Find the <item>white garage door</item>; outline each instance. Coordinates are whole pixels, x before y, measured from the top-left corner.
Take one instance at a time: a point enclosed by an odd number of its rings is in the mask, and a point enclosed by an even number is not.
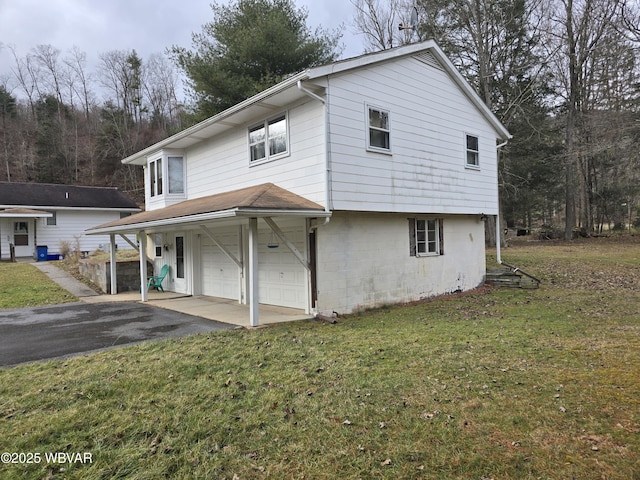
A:
[[[236,264],[206,235],[201,235],[201,242],[202,276],[202,292],[204,295],[231,299],[239,299],[239,270]],[[238,233],[237,228],[225,230],[217,230],[214,232],[216,239],[232,252],[236,253],[238,248]]]
[[[301,309],[305,309],[307,304],[307,293],[306,270],[287,247],[276,239],[267,226],[261,225],[259,231],[259,249],[258,253],[259,273],[259,299],[260,303],[282,306]],[[297,227],[286,226],[278,222],[285,235],[303,255],[306,255],[305,240],[305,231],[303,226]],[[269,244],[279,242],[278,248],[269,248]]]

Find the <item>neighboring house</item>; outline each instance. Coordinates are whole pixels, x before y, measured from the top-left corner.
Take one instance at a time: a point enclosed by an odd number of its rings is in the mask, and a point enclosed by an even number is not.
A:
[[[78,248],[82,251],[92,251],[101,246],[109,244],[109,236],[86,236],[83,231],[97,223],[111,221],[141,210],[135,203],[117,188],[90,187],[33,183],[0,182],[0,259],[10,259],[10,245],[15,245],[15,257],[36,257],[36,246],[47,246],[49,254],[60,253],[60,243],[65,240],[72,249]],[[130,248],[126,242],[121,242],[123,248]]]
[[[142,250],[154,260],[157,272],[164,263],[171,266],[164,290],[231,299],[251,305],[251,324],[257,324],[257,302],[302,309],[308,312],[349,312],[390,303],[406,302],[478,287],[485,279],[484,219],[498,214],[497,148],[511,136],[433,41],[370,54],[303,71],[219,114],[124,159],[123,164],[144,166],[146,182],[146,212],[94,228],[88,233],[101,234],[137,233],[148,247]]]

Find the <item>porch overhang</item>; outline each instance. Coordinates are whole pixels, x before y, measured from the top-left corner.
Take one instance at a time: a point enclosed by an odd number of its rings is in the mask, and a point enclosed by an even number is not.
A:
[[[332,213],[322,210],[317,210],[249,209],[234,208],[234,209],[192,215],[181,217],[176,217],[165,219],[135,223],[129,224],[125,226],[114,226],[96,227],[86,231],[87,235],[112,234],[134,234],[144,230],[162,230],[168,228],[179,227],[197,226],[201,224],[218,220],[234,218],[244,219],[253,218],[276,217],[295,217],[318,218],[330,217]]]
[[[5,209],[0,209],[0,218],[50,218],[54,215],[52,213],[45,211],[32,209],[22,208],[9,208]]]
[[[185,201],[160,209],[142,212],[111,222],[88,229],[85,233],[89,235],[112,234],[134,234],[143,231],[161,231],[178,226],[182,228],[191,226],[196,227],[204,223],[227,219],[241,219],[275,217],[290,217],[321,218],[330,217],[331,213],[318,204],[273,184],[269,183]]]
[[[248,237],[246,270],[248,281],[248,298],[250,325],[258,326],[259,306],[258,219],[262,218],[269,227],[307,270],[307,283],[310,272],[310,268],[308,262],[294,244],[288,240],[273,219],[295,217],[303,219],[328,218],[332,213],[320,205],[294,193],[270,183],[264,184],[185,201],[159,209],[143,212],[89,229],[85,233],[90,235],[109,234],[111,238],[111,293],[116,294],[116,264],[114,234],[138,234],[140,258],[141,301],[147,301],[147,263],[146,259],[147,237],[152,233],[197,229],[202,231],[216,243],[216,238],[209,228],[217,225],[234,224],[246,224]],[[227,249],[221,248],[241,269],[243,264]]]

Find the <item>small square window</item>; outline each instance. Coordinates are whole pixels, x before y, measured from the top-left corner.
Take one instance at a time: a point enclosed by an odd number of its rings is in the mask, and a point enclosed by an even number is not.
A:
[[[367,148],[378,150],[390,151],[390,127],[389,112],[372,107],[368,107],[368,129]]]
[[[479,167],[479,145],[478,136],[466,135],[466,166]]]
[[[49,226],[56,226],[57,224],[57,216],[55,211],[53,212],[49,212],[52,213],[52,217],[47,217],[46,220],[46,225]]]
[[[434,256],[443,254],[443,240],[442,219],[431,219],[409,218],[410,256]]]

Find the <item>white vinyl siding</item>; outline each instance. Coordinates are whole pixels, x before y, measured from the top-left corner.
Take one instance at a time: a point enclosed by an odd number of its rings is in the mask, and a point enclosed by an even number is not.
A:
[[[288,110],[289,134],[289,154],[276,161],[252,165],[247,160],[247,127],[239,127],[211,140],[197,144],[188,150],[187,171],[187,188],[191,199],[270,182],[322,205],[325,201],[326,169],[325,159],[326,147],[324,127],[324,112],[322,104],[315,100],[310,99]],[[154,204],[149,209],[157,208]]]
[[[355,70],[331,78],[329,100],[331,143],[330,148],[333,209],[338,210],[479,214],[495,215],[498,209],[497,188],[496,131],[445,72],[412,58],[404,58],[365,69]],[[362,119],[362,104],[393,106],[391,137],[393,156],[377,154],[366,150],[367,122]],[[466,169],[461,157],[462,148],[461,141],[467,131],[476,132],[479,142],[478,148],[483,166],[481,170]]]
[[[119,219],[121,215],[119,211],[104,212],[106,211],[58,210],[56,214],[56,225],[46,225],[46,219],[38,219],[37,230],[37,245],[47,245],[49,253],[60,253],[60,241],[67,241],[73,251],[79,246],[80,251],[92,252],[100,248],[105,249],[109,248],[110,242],[109,235],[84,235],[85,230],[98,225]],[[120,237],[116,236],[117,249],[132,249],[130,245]],[[135,243],[135,236],[127,237]]]

